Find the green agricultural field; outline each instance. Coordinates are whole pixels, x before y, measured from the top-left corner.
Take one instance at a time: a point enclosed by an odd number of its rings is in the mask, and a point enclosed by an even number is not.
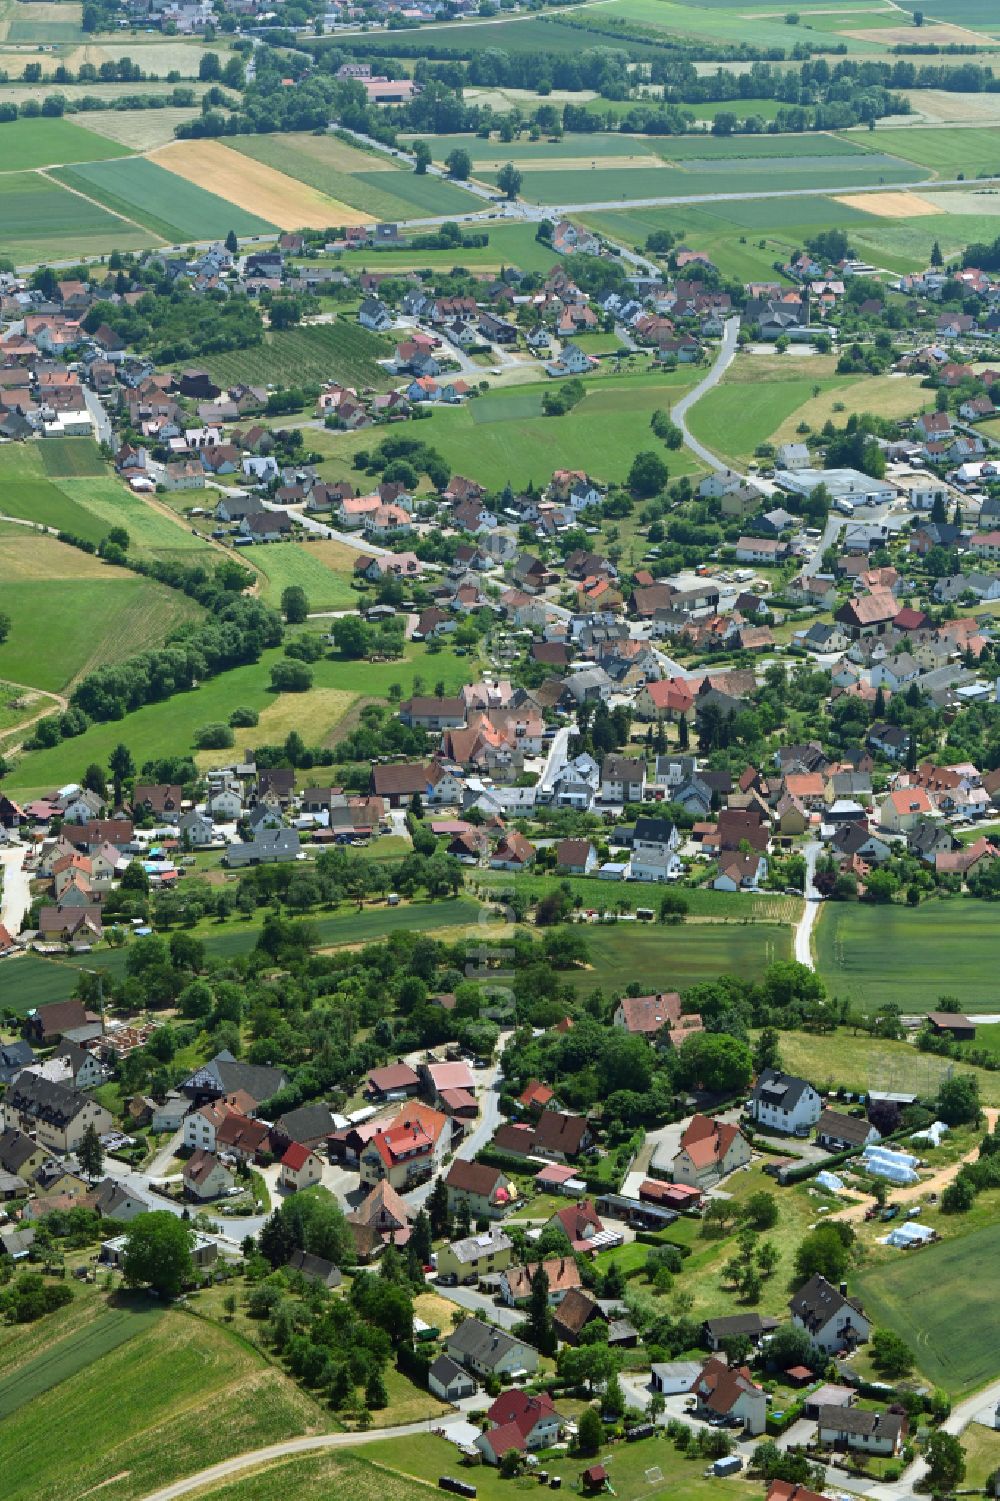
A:
[[[878,126],[873,136],[868,136],[881,150],[932,170],[935,175],[945,179],[955,179],[961,172],[967,180],[981,175],[996,176],[1000,171],[996,147],[996,130],[987,127],[975,128],[956,127],[922,128],[917,126],[897,128]]]
[[[728,923],[686,924],[676,927],[616,923],[587,929],[586,938],[591,965],[568,975],[580,995],[600,988],[606,995],[623,990],[627,983],[636,983],[645,991],[680,990],[723,973],[734,973],[747,978],[757,978],[769,964],[791,958],[791,930],[787,925],[752,922],[745,925]]]
[[[514,54],[545,52],[571,58],[590,46],[613,45],[613,40],[553,16],[519,20],[452,23],[421,27],[414,33],[393,33],[377,51],[393,58],[426,57],[428,42],[432,40],[437,55],[468,58],[494,48]],[[642,40],[636,32],[636,40],[629,36],[628,49],[637,58],[663,57],[661,39]],[[341,49],[372,55],[372,37],[338,36],[329,40]]]
[[[48,1346],[0,1377],[0,1421],[6,1421],[16,1412],[62,1382],[66,1381],[145,1330],[163,1314],[163,1305],[151,1302],[142,1296],[131,1297],[121,1295],[116,1306],[106,1305],[97,1316]]]
[[[867,216],[859,223],[852,223],[849,231],[852,248],[860,255],[892,271],[903,272],[926,267],[931,247],[937,239],[947,260],[956,259],[967,244],[984,240],[991,241],[1000,229],[1000,223],[993,216],[943,213],[918,217],[910,221],[889,221]],[[927,196],[928,203],[944,204],[950,195],[942,193]]]
[[[82,958],[75,962],[71,959],[45,959],[32,953],[5,960],[1,971],[4,987],[4,1004],[20,1016],[39,1006],[70,998],[75,992]],[[86,957],[86,964],[122,970],[124,955],[121,950],[100,950]]]
[[[141,157],[131,157],[116,161],[100,162],[61,169],[52,175],[59,181],[93,198],[124,218],[131,220],[170,244],[221,237],[233,230],[240,236],[265,234],[275,229],[269,222]]]
[[[328,1415],[273,1364],[223,1328],[181,1311],[168,1310],[126,1343],[94,1357],[84,1369],[72,1373],[4,1420],[4,1501],[71,1501],[112,1481],[119,1501],[135,1501],[164,1483],[255,1446],[297,1434],[322,1431],[330,1425]]]
[[[200,1501],[284,1501],[293,1496],[296,1501],[329,1501],[333,1497],[350,1496],[355,1501],[409,1501],[424,1490],[411,1477],[396,1474],[381,1465],[374,1465],[367,1459],[368,1445],[353,1453],[337,1452],[300,1456],[277,1462],[262,1469],[212,1485],[199,1492]]]
[[[421,175],[389,163],[387,158],[347,146],[333,137],[294,133],[227,137],[226,144],[246,156],[275,169],[361,212],[386,220],[404,220],[415,217],[474,212],[483,205],[466,190],[435,176]]]
[[[304,589],[311,611],[347,609],[357,607],[357,595],[350,587],[352,572],[347,560],[358,556],[351,550],[344,548],[346,566],[338,570],[328,565],[321,548],[338,545],[289,542],[246,548],[241,555],[264,573],[266,583],[261,595],[266,604],[279,609],[282,591],[289,586],[297,585]]]
[[[1000,30],[1000,21],[993,0],[937,0],[928,5],[924,12],[928,20],[945,21],[955,24],[990,31]],[[899,0],[900,7],[912,13],[923,7],[919,0]]]
[[[321,947],[329,947],[365,943],[402,931],[425,932],[466,928],[472,936],[484,932],[481,921],[482,910],[478,903],[466,897],[433,901],[417,901],[395,907],[381,906],[341,911],[332,915],[320,915],[309,919]],[[222,927],[213,922],[207,922],[193,930],[204,943],[207,955],[225,960],[250,952],[256,944],[260,929],[258,924],[228,924]]]
[[[54,479],[102,476],[108,472],[107,464],[94,440],[87,438],[51,438],[39,444],[36,451],[44,473]]]
[[[136,652],[160,647],[169,631],[203,614],[200,607],[181,593],[115,568],[80,579],[39,577],[6,581],[0,564],[0,588],[5,612],[11,616],[12,629],[0,649],[0,677],[46,690],[61,691],[98,666],[120,662]]]
[[[668,407],[699,378],[696,371],[683,367],[674,372],[616,377],[611,375],[589,382],[584,399],[569,413],[555,418],[542,415],[541,400],[545,387],[527,386],[492,392],[463,406],[436,409],[430,422],[424,425],[420,436],[440,452],[453,469],[498,491],[509,481],[515,488],[546,483],[555,467],[579,465],[581,453],[586,452],[589,471],[608,483],[624,480],[636,452],[643,448],[660,449],[648,426],[654,410]],[[372,448],[371,433],[328,436],[321,449],[332,457],[321,467],[325,478],[357,478],[350,459],[359,447]],[[687,451],[662,452],[672,477],[696,471],[696,462]]]
[[[82,5],[71,0],[70,3],[13,4],[7,13],[6,28],[6,40],[12,43],[53,44],[80,42],[86,38],[82,28]]]
[[[488,140],[466,133],[432,136],[428,140],[435,162],[443,164],[453,149],[464,149],[475,166],[485,163],[512,161],[520,167],[549,163],[556,164],[566,159],[591,160],[670,154],[662,143],[662,138],[612,132],[569,132],[557,141],[543,139],[533,143],[526,135],[506,143],[494,136]],[[401,143],[408,147],[419,137],[412,135],[401,138]],[[608,101],[596,100],[595,107],[604,106]]]
[[[633,912],[639,907],[657,909],[662,890],[639,883],[623,883],[603,880],[595,876],[564,877],[554,873],[517,875],[500,871],[474,871],[468,873],[468,884],[484,897],[492,892],[503,893],[514,889],[531,902],[553,890],[568,885],[574,899],[579,898],[584,911],[616,911],[620,902],[626,903],[622,910]],[[689,915],[700,920],[729,920],[794,924],[801,914],[802,901],[777,893],[726,893],[703,888],[675,888],[688,904]]]
[[[202,362],[216,380],[222,383],[266,383],[289,386],[338,380],[354,386],[374,386],[385,390],[392,382],[377,361],[392,356],[395,342],[362,328],[347,315],[330,324],[318,324],[265,334],[263,343],[248,349],[206,356]]]
[[[685,158],[683,166],[641,167],[614,170],[600,167],[585,171],[563,170],[524,171],[521,196],[531,202],[542,204],[610,203],[621,200],[666,197],[699,197],[708,193],[752,194],[773,190],[778,172],[783,190],[822,188],[839,191],[886,182],[917,182],[926,178],[926,169],[888,156],[821,156],[800,162],[796,157],[776,157],[753,167],[740,166],[735,158]],[[496,181],[496,173],[487,173],[487,180]]]
[[[997,1355],[995,1333],[995,1279],[985,1271],[1000,1264],[1000,1225],[995,1224],[942,1242],[916,1253],[898,1256],[856,1276],[855,1292],[877,1324],[894,1329],[914,1351],[919,1368],[934,1386],[940,1386],[955,1398],[969,1394],[997,1376]]]
[[[613,38],[615,23],[630,23],[642,32],[709,40],[730,45],[745,43],[754,47],[789,49],[794,46],[798,33],[805,28],[805,22],[793,28],[785,24],[781,12],[737,15],[728,10],[675,3],[671,0],[624,0],[618,5],[589,7],[581,16],[581,26]],[[886,50],[873,42],[862,42],[849,37],[840,38],[851,54]]]
[[[943,994],[955,998],[964,1013],[1000,1011],[1000,981],[994,980],[994,958],[996,947],[996,910],[990,903],[955,898],[930,901],[915,909],[894,905],[824,904],[815,932],[817,967],[830,990],[869,1012],[885,1001],[895,1001],[904,1012],[918,1013],[933,1009]]]
[[[27,170],[70,163],[101,160],[128,155],[127,149],[64,118],[24,118],[0,124],[0,147],[4,172]]]
[[[126,222],[103,207],[71,193],[51,176],[27,172],[14,172],[0,176],[0,254],[11,257],[19,265],[43,260],[98,255],[114,248],[137,250],[150,247],[155,241],[146,228]]]

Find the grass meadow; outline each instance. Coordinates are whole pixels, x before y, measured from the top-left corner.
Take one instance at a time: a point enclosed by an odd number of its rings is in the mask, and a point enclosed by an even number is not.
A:
[[[645,991],[682,990],[723,973],[734,973],[746,978],[757,978],[769,964],[791,958],[791,928],[781,923],[749,922],[745,923],[687,923],[678,927],[629,924],[611,924],[587,929],[590,967],[574,971],[568,976],[580,995],[599,988],[606,995],[622,990],[626,983],[635,982]]]
[[[279,609],[282,591],[287,587],[297,584],[305,590],[311,611],[345,609],[357,607],[357,593],[350,587],[356,551],[336,542],[301,543],[289,542],[247,548],[242,555],[256,566],[264,575],[266,583],[261,592],[265,603]]]
[[[667,408],[698,380],[698,371],[682,366],[677,371],[618,377],[610,374],[588,382],[586,395],[577,406],[563,416],[543,416],[542,395],[549,386],[529,385],[490,392],[461,407],[436,408],[421,432],[422,438],[441,453],[453,470],[478,480],[491,490],[500,490],[508,481],[517,489],[531,482],[544,486],[557,466],[578,467],[581,452],[586,451],[588,469],[595,477],[611,483],[624,480],[637,450],[651,448],[661,453],[673,477],[695,472],[698,463],[686,450],[667,452],[654,438],[649,425],[654,410]],[[325,478],[358,478],[350,463],[357,450],[373,447],[371,432],[352,434],[323,434],[317,446],[328,457],[320,468]]]
[[[130,157],[115,161],[92,163],[59,169],[54,175],[58,181],[91,197],[123,217],[133,221],[170,245],[225,236],[231,229],[241,236],[269,233],[274,227],[269,222],[236,206],[194,183],[187,182],[143,157]]]
[[[926,1097],[934,1097],[942,1080],[955,1070],[953,1061],[936,1055],[922,1053],[908,1042],[875,1039],[844,1028],[828,1033],[782,1032],[781,1053],[785,1068],[811,1078],[824,1093],[838,1087],[865,1094],[869,1089],[913,1093]],[[963,1065],[978,1078],[981,1097],[986,1104],[1000,1105],[1000,1073]]]
[[[867,137],[883,151],[929,169],[937,176],[951,180],[961,174],[968,180],[982,175],[996,176],[1000,167],[997,156],[995,128],[927,127],[876,127],[875,135]]]
[[[77,678],[100,664],[119,662],[138,651],[161,645],[166,635],[183,622],[201,617],[201,608],[182,594],[120,568],[108,566],[93,556],[23,528],[0,533],[0,596],[13,625],[0,650],[0,678],[49,691],[63,691]]]
[[[345,718],[361,701],[386,698],[389,685],[399,683],[404,697],[413,692],[414,677],[420,676],[428,686],[443,680],[446,692],[453,692],[470,679],[468,663],[447,651],[429,657],[424,647],[410,644],[403,659],[395,662],[373,663],[323,659],[312,666],[315,690],[323,690],[323,698],[302,694],[275,695],[270,688],[270,668],[282,655],[278,648],[264,653],[258,662],[235,668],[186,692],[135,711],[123,721],[94,724],[80,736],[49,748],[24,754],[4,784],[11,796],[43,792],[74,779],[90,761],[106,762],[115,744],[126,738],[138,766],[151,757],[192,753],[194,733],[202,725],[226,719],[236,705],[245,705],[260,711],[262,722],[276,738],[284,739],[290,727],[298,728],[308,743],[333,743]],[[20,680],[6,667],[6,654],[15,636],[14,632],[0,652],[0,677]],[[263,740],[259,727],[252,732],[252,745]]]
[[[920,1013],[934,1008],[943,994],[955,999],[964,1013],[1000,1011],[1000,983],[992,978],[996,946],[996,913],[992,905],[969,898],[935,899],[913,909],[894,905],[824,904],[814,937],[817,967],[831,992],[850,999],[867,1012],[886,1001],[895,1001],[905,1013]]]
[[[293,386],[304,382],[317,383],[337,379],[353,385],[387,388],[391,381],[377,361],[392,355],[394,342],[361,327],[345,316],[332,323],[298,327],[265,334],[263,343],[250,348],[206,356],[202,362],[217,381],[226,383],[241,382]]]
[[[815,387],[820,386],[818,401],[837,399],[841,391],[857,383],[853,378],[829,374],[830,360],[788,358],[785,364],[768,358],[766,372],[760,357],[745,356],[733,368],[732,377],[708,392],[693,407],[687,420],[695,437],[728,459],[749,459],[755,448],[790,420],[803,404],[810,401]]]

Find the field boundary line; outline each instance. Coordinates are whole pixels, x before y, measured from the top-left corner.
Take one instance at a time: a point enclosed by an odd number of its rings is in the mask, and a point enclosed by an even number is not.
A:
[[[143,225],[78,189],[60,181],[56,178],[50,175],[50,169],[46,168],[34,169],[37,175],[57,187],[76,196],[138,230],[143,234],[150,234],[164,246],[168,243],[165,238]]]

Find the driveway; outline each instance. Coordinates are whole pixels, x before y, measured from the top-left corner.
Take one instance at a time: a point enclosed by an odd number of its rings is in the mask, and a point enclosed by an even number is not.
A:
[[[512,1033],[508,1031],[500,1034],[497,1045],[496,1061],[484,1070],[473,1070],[480,1111],[478,1120],[472,1131],[467,1133],[453,1155],[458,1159],[471,1160],[484,1145],[490,1140],[501,1121],[499,1102],[499,1080],[503,1077],[500,1061],[504,1048]],[[433,1187],[432,1179],[403,1195],[407,1203],[416,1210],[425,1204]]]
[[[512,1308],[494,1302],[492,1298],[471,1288],[458,1286],[450,1287],[441,1285],[437,1282],[428,1282],[428,1287],[440,1296],[471,1313],[482,1315],[489,1321],[510,1330],[525,1319],[525,1309]]]

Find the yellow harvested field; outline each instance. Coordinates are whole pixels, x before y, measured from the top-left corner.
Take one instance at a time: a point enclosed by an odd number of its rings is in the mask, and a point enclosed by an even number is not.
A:
[[[359,212],[274,169],[236,152],[214,140],[177,141],[150,154],[149,159],[177,175],[286,230],[298,229],[311,224],[321,225],[365,220]]]
[[[106,564],[97,557],[58,541],[55,537],[44,535],[25,527],[0,534],[0,578],[8,582],[27,582],[45,580],[75,580],[100,577],[105,580],[129,579],[135,576],[128,570]]]
[[[175,127],[190,120],[199,114],[198,108],[169,106],[161,109],[130,111],[112,109],[88,111],[86,115],[86,128],[137,151],[144,152],[173,142]]]
[[[939,208],[920,196],[905,191],[895,192],[874,192],[838,196],[835,201],[849,207],[884,219],[904,219],[934,215],[940,212]]]
[[[926,201],[932,204],[936,212],[950,214],[968,216],[1000,216],[1000,190],[994,189],[971,190],[965,191],[958,190],[927,195]]]
[[[375,151],[365,151],[328,134],[318,136],[312,133],[294,132],[282,135],[281,140],[299,156],[303,156],[318,162],[328,169],[349,174],[360,172],[393,172],[397,170],[393,161],[383,153]]]
[[[333,729],[340,724],[358,696],[354,692],[329,688],[314,688],[304,693],[278,694],[261,713],[254,735],[264,744],[282,743],[291,730],[298,730],[309,744],[322,744]],[[194,758],[200,771],[223,764],[232,759],[232,749],[198,751]]]
[[[912,114],[903,116],[892,116],[893,128],[913,123],[994,125],[1000,123],[1000,93],[952,93],[941,90],[914,90],[901,91],[910,103]]]
[[[806,422],[816,432],[830,419],[841,428],[850,416],[867,412],[892,420],[914,416],[922,410],[931,410],[933,393],[922,387],[920,378],[908,376],[880,376],[865,378],[845,387],[835,388],[808,399],[785,419],[769,440],[774,443],[797,441],[799,423]]]
[[[595,91],[590,90],[570,91],[553,89],[545,95],[527,89],[474,86],[463,89],[464,102],[484,108],[488,107],[497,112],[505,113],[515,107],[533,109],[544,104],[560,105],[568,103],[581,105],[599,97]]]
[[[920,33],[920,44],[975,46],[990,45],[996,40],[987,35],[952,23],[934,22],[923,26]],[[912,25],[901,25],[897,27],[879,27],[875,34],[879,43],[888,46],[913,44],[914,30]],[[839,35],[862,41],[871,41],[873,36],[872,29],[852,29],[838,29]]]

